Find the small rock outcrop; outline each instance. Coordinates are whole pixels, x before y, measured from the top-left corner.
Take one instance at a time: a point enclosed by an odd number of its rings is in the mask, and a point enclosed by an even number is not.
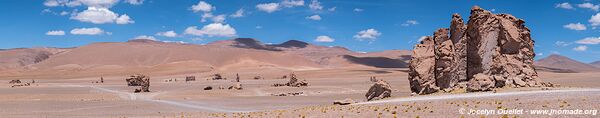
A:
[[[343,100],[336,100],[332,103],[335,105],[347,105],[352,104],[357,102],[349,98],[347,98]]]
[[[475,5],[471,10],[471,14],[466,26],[459,14],[453,14],[449,30],[445,27],[434,32],[433,37],[429,36],[424,38],[419,44],[415,45],[409,67],[409,75],[408,79],[410,83],[411,92],[421,94],[427,94],[439,91],[451,91],[454,89],[463,88],[469,91],[485,91],[503,87],[533,87],[548,86],[553,84],[541,82],[533,65],[535,55],[534,50],[534,42],[531,38],[529,29],[524,25],[524,21],[509,14],[494,14]]]
[[[17,84],[22,82],[18,79],[13,80],[9,81],[9,84]]]
[[[274,84],[273,86],[277,87],[278,86],[286,86],[295,87],[308,86],[309,84],[306,80],[298,81],[298,79],[297,79],[295,74],[291,73],[289,76],[289,78],[290,78],[288,82],[284,84]]]
[[[391,91],[392,89],[390,85],[386,81],[382,80],[376,80],[378,81],[373,84],[365,95],[368,101],[375,100],[383,99],[384,98],[391,97]]]
[[[132,75],[128,78],[126,80],[128,84],[128,86],[141,86],[141,88],[137,89],[134,90],[135,93],[142,92],[150,92],[149,90],[150,82],[150,78],[147,76],[139,74],[134,74],[136,75]]]
[[[128,84],[128,86],[142,86],[144,80],[148,78],[147,76],[139,74],[135,74],[133,75],[132,75],[126,79],[126,81]]]
[[[185,80],[186,82],[191,81],[195,81],[196,80],[195,76],[186,76]]]
[[[214,74],[212,80],[226,80],[226,78],[222,77],[221,74]]]

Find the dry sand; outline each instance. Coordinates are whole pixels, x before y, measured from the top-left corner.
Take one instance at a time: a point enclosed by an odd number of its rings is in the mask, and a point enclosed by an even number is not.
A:
[[[347,69],[308,69],[294,72],[300,80],[305,79],[311,84],[307,87],[271,87],[276,83],[285,83],[288,79],[279,79],[284,75],[288,75],[291,71],[283,69],[251,69],[231,71],[220,71],[228,80],[208,80],[214,72],[151,76],[150,93],[133,93],[134,87],[125,86],[124,76],[116,76],[104,77],[106,83],[91,83],[99,80],[99,77],[93,77],[69,79],[63,79],[59,77],[36,79],[36,83],[29,86],[11,88],[6,79],[0,86],[0,115],[7,117],[182,117],[331,117],[472,117],[479,117],[483,115],[460,114],[460,109],[523,109],[527,110],[540,109],[591,109],[600,110],[599,102],[600,94],[600,73],[559,73],[539,72],[544,81],[560,84],[564,87],[547,89],[535,88],[501,89],[496,92],[439,94],[411,96],[405,68],[349,68]],[[373,75],[390,83],[393,89],[392,98],[366,103],[364,95],[372,83],[368,80]],[[524,115],[506,115],[512,117],[599,117],[600,115]],[[217,89],[221,86],[226,88],[234,84],[235,73],[240,73],[243,90]],[[332,101],[348,98],[361,102],[354,105],[341,106],[332,105]],[[288,93],[290,92],[303,92],[298,96],[273,96],[270,94]],[[184,81],[187,74],[196,76],[197,81],[189,82]],[[177,82],[165,82],[164,80],[177,78]],[[500,117],[504,115],[494,114],[483,117]],[[213,90],[201,90],[207,86],[213,86]],[[254,80],[254,76],[261,76],[266,79]],[[26,83],[31,79],[21,79]]]

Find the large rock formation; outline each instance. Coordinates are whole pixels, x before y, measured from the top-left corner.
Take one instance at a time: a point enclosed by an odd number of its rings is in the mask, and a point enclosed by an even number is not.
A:
[[[537,87],[545,84],[540,82],[536,71],[533,66],[534,58],[535,54],[533,50],[534,41],[531,39],[529,29],[524,26],[524,21],[508,14],[494,14],[475,5],[471,10],[471,15],[466,26],[459,14],[453,14],[450,29],[443,28],[438,30],[434,33],[433,39],[429,36],[414,47],[412,60],[409,69],[409,79],[412,92],[420,94],[427,94],[442,90],[447,91],[458,88],[465,88],[469,91],[483,91],[506,86],[513,87]]]
[[[409,77],[408,77],[410,84],[411,91],[421,94],[426,94],[436,92],[440,89],[436,85],[436,81],[434,74],[435,58],[433,38],[427,35],[420,43],[416,45],[413,51],[412,56],[409,67]]]

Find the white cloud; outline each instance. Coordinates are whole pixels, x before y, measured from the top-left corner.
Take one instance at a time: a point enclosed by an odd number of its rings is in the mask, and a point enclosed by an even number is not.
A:
[[[245,16],[244,15],[244,9],[242,8],[238,10],[235,12],[236,13],[230,15],[230,17],[236,18],[241,17]]]
[[[555,8],[572,9],[574,9],[574,8],[570,3],[566,2],[565,3],[561,3],[556,5]]]
[[[132,38],[135,39],[147,39],[151,40],[158,41],[158,39],[152,36],[142,35]]]
[[[177,33],[171,30],[172,31],[160,32],[156,33],[155,35],[159,36],[170,37],[177,37]]]
[[[57,0],[46,0],[43,4],[48,7],[51,7],[62,6],[60,5],[64,3],[61,3]]]
[[[143,4],[144,0],[125,0],[125,2],[133,5],[139,5]]]
[[[543,53],[537,53],[536,56],[543,56],[545,54]]]
[[[319,15],[314,15],[306,17],[306,19],[314,20],[318,21],[322,19],[321,18]]]
[[[85,5],[89,7],[94,7],[109,8],[119,2],[119,0],[46,0],[44,3],[45,6],[51,7],[64,6],[73,7],[78,6]]]
[[[594,15],[587,21],[590,22],[592,26],[600,26],[600,13],[598,13]]]
[[[60,36],[65,35],[65,32],[62,30],[52,30],[54,31],[49,31],[45,34],[47,35],[56,36]]]
[[[237,36],[236,31],[234,28],[227,24],[216,23],[212,23],[201,28],[202,29],[197,29],[197,27],[195,26],[188,27],[184,32],[184,34],[187,34],[199,36],[203,36],[214,37],[214,36],[219,37],[233,37]]]
[[[420,24],[415,20],[408,20],[406,21],[404,22],[406,23],[400,24],[403,26],[407,26]]]
[[[262,29],[264,27],[260,26],[257,26],[254,28],[258,29]]]
[[[369,40],[374,41],[372,40],[378,39],[376,38],[382,34],[383,33],[381,33],[376,30],[372,28],[370,29],[364,30],[357,32],[357,34],[352,37],[356,39],[363,41],[361,40]]]
[[[600,8],[600,6],[599,5],[595,5],[591,3],[585,3],[581,4],[576,5],[581,8],[586,8],[594,11],[598,11]]]
[[[280,7],[279,3],[263,3],[265,4],[260,4],[256,5],[256,8],[261,11],[266,11],[264,12],[270,13],[274,12],[280,9]]]
[[[336,7],[332,7],[327,10],[332,12],[336,10]]]
[[[320,5],[322,4],[317,0],[312,0],[311,3],[310,5],[309,3],[309,8],[312,10],[322,10],[323,8],[324,7]]]
[[[134,21],[130,19],[130,17],[128,15],[124,14],[122,15],[115,20],[116,23],[119,24],[127,24],[134,23]]]
[[[285,0],[281,2],[281,6],[282,5],[285,7],[291,7],[300,6],[304,6],[304,0]]]
[[[580,23],[572,23],[568,24],[563,26],[563,27],[568,29],[575,30],[580,30],[578,31],[582,30],[586,30],[587,28],[586,26]]]
[[[100,35],[105,33],[102,29],[95,27],[91,28],[76,28],[70,31],[71,34],[78,35]]]
[[[585,51],[589,48],[588,47],[584,45],[579,45],[581,46],[578,46],[574,48],[573,49],[573,50],[578,51]]]
[[[352,11],[359,12],[365,11],[363,10],[365,9],[356,8]]]
[[[223,23],[225,21],[226,17],[226,15],[222,14],[220,15],[219,15],[212,17],[212,21],[216,23]]]
[[[576,41],[576,43],[581,44],[600,44],[600,37],[586,37],[586,38]]]
[[[336,40],[332,38],[331,37],[322,35],[323,36],[320,36],[316,37],[315,41],[318,42],[333,42]]]
[[[213,17],[212,13],[204,13],[201,17],[201,22],[206,22],[206,19],[211,18]]]
[[[70,18],[71,19],[77,20],[83,22],[88,22],[96,24],[114,23],[115,22],[118,24],[125,24],[134,23],[134,21],[130,19],[130,17],[125,14],[120,16],[117,14],[111,11],[107,8],[93,7],[88,7],[88,9],[82,12],[78,13],[77,13]]]
[[[197,4],[192,6],[191,9],[194,12],[200,12],[198,11],[206,12],[210,12],[215,9],[217,8],[213,6],[212,5],[207,3],[204,1],[199,1],[199,3]]]
[[[564,47],[569,45],[572,43],[568,43],[563,41],[556,41],[555,44],[557,47]]]
[[[69,12],[65,11],[63,11],[59,13],[59,15],[64,16],[69,14]]]

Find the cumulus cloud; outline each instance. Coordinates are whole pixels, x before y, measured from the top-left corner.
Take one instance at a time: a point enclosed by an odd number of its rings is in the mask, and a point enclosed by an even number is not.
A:
[[[322,35],[323,36],[320,36],[316,37],[315,41],[318,42],[333,42],[336,40],[332,38],[331,37]]]
[[[565,25],[562,27],[572,30],[576,30],[580,31],[582,30],[586,30],[587,28],[586,26],[580,23],[571,23],[566,25]]]
[[[230,15],[230,17],[236,18],[241,17],[245,16],[244,15],[244,9],[242,8],[238,10],[235,12],[236,13]]]
[[[306,19],[314,20],[318,21],[322,19],[321,18],[319,15],[314,15],[306,17]]]
[[[237,36],[236,31],[234,28],[227,24],[216,23],[212,23],[212,24],[207,25],[199,29],[195,26],[188,27],[184,32],[184,34],[194,35],[199,36],[218,37],[233,37]]]
[[[599,5],[595,5],[591,3],[584,3],[582,4],[578,4],[577,6],[581,8],[584,8],[589,9],[594,11],[598,11],[600,8],[600,6]]]
[[[102,29],[95,27],[91,28],[76,28],[71,30],[70,33],[76,35],[98,35],[105,34],[105,30],[104,32]]]
[[[352,10],[356,12],[360,12],[364,11],[364,9],[356,8]]]
[[[565,3],[561,3],[556,5],[555,8],[572,9],[574,9],[574,8],[570,3],[566,2]]]
[[[285,0],[281,2],[281,6],[282,5],[285,7],[293,7],[300,6],[304,6],[304,0]]]
[[[135,39],[147,39],[151,40],[158,41],[158,39],[152,36],[142,35],[132,38]]]
[[[279,3],[263,3],[265,4],[260,4],[256,5],[256,8],[261,11],[268,12],[266,13],[271,13],[276,11],[280,9],[280,7]]]
[[[312,0],[311,3],[310,5],[309,3],[309,8],[312,10],[322,10],[323,8],[323,7],[319,1],[317,0]]]
[[[177,37],[177,33],[176,32],[171,30],[172,31],[159,32],[154,35],[160,36],[169,37]]]
[[[143,4],[144,0],[125,0],[125,2],[133,5],[139,5]]]
[[[56,36],[60,36],[65,35],[65,32],[62,30],[52,30],[54,31],[50,31],[46,32],[46,35]]]
[[[373,41],[374,40],[378,38],[376,37],[378,37],[383,33],[381,33],[376,30],[372,28],[370,29],[364,30],[357,32],[357,34],[352,37],[356,39],[363,41],[361,40],[369,40]]]
[[[409,20],[405,21],[406,22],[400,25],[404,26],[408,26],[415,25],[419,24],[418,21],[414,20]]]
[[[594,15],[587,21],[590,22],[592,26],[600,26],[600,13],[598,13]]]
[[[574,48],[573,49],[573,50],[578,51],[585,51],[589,48],[588,47],[584,45],[579,45],[581,46],[578,46]]]
[[[586,38],[576,41],[576,43],[581,44],[600,44],[600,37],[586,37]]]
[[[191,9],[194,12],[210,12],[215,9],[217,8],[213,6],[212,5],[207,3],[204,1],[199,1],[199,3],[197,4],[192,6]]]
[[[111,11],[107,8],[95,7],[88,7],[88,9],[82,12],[78,13],[77,13],[70,18],[76,20],[83,22],[88,22],[96,24],[114,23],[115,22],[118,24],[127,24],[134,23],[134,22],[130,17],[125,14],[120,16],[117,14]]]

